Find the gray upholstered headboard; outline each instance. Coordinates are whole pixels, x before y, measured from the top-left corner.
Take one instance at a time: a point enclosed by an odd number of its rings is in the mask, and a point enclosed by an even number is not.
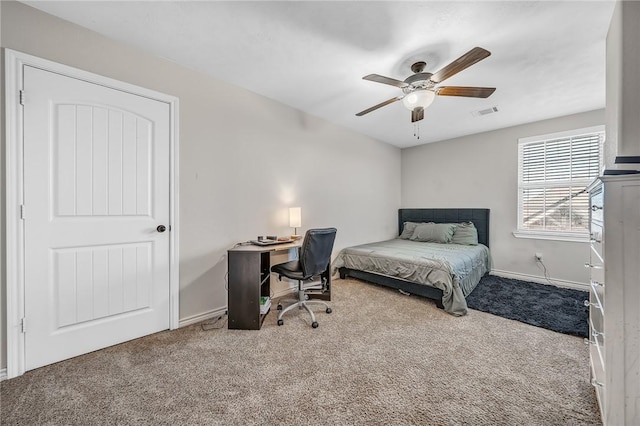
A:
[[[473,222],[478,231],[478,242],[489,247],[489,236],[490,210],[481,208],[410,208],[408,209],[398,209],[399,232],[398,236],[402,233],[405,222],[423,222],[450,223]]]

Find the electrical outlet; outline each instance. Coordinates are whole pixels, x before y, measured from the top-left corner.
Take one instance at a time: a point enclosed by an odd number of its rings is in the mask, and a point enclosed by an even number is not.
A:
[[[543,261],[543,257],[542,253],[537,252],[534,256],[535,256],[536,263],[537,262],[541,262]]]

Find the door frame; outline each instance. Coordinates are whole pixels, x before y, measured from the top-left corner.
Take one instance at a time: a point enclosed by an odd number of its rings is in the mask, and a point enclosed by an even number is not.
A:
[[[179,165],[178,98],[148,89],[40,58],[14,50],[4,49],[5,57],[5,101],[6,145],[5,174],[6,268],[6,300],[7,378],[17,377],[25,373],[25,335],[22,330],[25,312],[24,249],[24,222],[21,217],[21,208],[24,192],[23,171],[23,111],[19,92],[24,88],[22,68],[26,65],[136,95],[167,103],[170,108],[170,165],[169,242],[169,275],[170,295],[169,310],[171,331],[179,327],[179,194],[178,169]],[[28,102],[29,94],[24,92],[24,102]]]

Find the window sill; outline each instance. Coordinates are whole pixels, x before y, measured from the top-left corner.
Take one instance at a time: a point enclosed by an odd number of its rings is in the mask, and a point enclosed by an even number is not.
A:
[[[514,237],[518,238],[535,239],[550,240],[559,241],[574,242],[587,243],[591,240],[588,234],[581,234],[562,232],[554,232],[532,231],[527,231],[517,230],[513,232]]]

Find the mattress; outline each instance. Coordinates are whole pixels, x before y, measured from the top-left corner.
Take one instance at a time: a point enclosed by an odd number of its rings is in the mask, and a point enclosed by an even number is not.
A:
[[[345,248],[338,255],[332,265],[336,269],[342,267],[379,274],[441,289],[443,293],[442,301],[445,311],[455,315],[466,315],[467,307],[465,298],[475,288],[481,277],[490,270],[489,248],[481,244],[475,246],[418,242],[399,238],[395,239]]]

